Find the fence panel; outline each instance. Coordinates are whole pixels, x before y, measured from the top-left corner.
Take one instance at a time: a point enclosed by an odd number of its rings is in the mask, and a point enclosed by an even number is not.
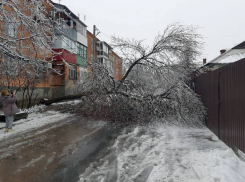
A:
[[[212,131],[223,141],[230,147],[236,147],[245,153],[245,59],[223,67],[215,71],[209,72],[195,79],[196,93],[199,94],[204,104],[208,110],[207,113],[207,120],[206,122],[208,127]]]
[[[245,118],[245,63],[244,60],[231,64],[220,69],[220,98],[221,102],[220,107],[220,139],[224,141],[227,145],[231,147],[235,146],[236,147],[244,152],[245,150],[244,145],[245,141],[245,137],[244,132],[245,130],[244,126]]]
[[[196,78],[195,83],[195,85],[196,93],[200,95],[202,101],[208,110],[207,111],[207,118],[206,123],[209,129],[214,132],[217,136],[219,135],[218,130],[218,71],[214,71],[207,74],[205,74]]]

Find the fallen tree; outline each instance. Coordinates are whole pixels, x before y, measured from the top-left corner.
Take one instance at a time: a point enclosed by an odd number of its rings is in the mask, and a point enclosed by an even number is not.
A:
[[[122,58],[125,69],[125,73],[120,81],[115,81],[114,77],[109,72],[102,64],[95,60],[90,60],[91,74],[84,82],[77,86],[82,91],[89,91],[93,94],[85,97],[80,109],[81,113],[95,117],[124,122],[147,122],[161,118],[172,117],[188,125],[199,125],[203,123],[205,111],[203,106],[196,94],[189,88],[190,76],[192,72],[196,69],[195,60],[200,54],[201,43],[200,42],[201,36],[196,33],[196,29],[192,27],[188,27],[177,24],[174,24],[167,27],[163,34],[157,36],[151,47],[144,45],[142,41],[124,39],[122,38],[112,37],[112,45]]]
[[[51,105],[51,104],[65,101],[70,100],[79,99],[83,97],[86,97],[92,94],[91,92],[85,92],[83,93],[82,93],[74,95],[68,95],[61,97],[53,99],[45,99],[45,98],[40,100],[39,103],[39,104],[43,104],[49,106],[47,105]]]

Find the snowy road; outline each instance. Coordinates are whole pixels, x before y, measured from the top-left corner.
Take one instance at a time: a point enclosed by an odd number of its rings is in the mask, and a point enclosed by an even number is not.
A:
[[[0,182],[38,182],[36,181],[45,182],[54,182],[79,181],[79,175],[88,164],[90,159],[94,156],[99,149],[101,150],[110,143],[108,137],[113,135],[113,131],[108,131],[107,128],[98,128],[89,126],[86,121],[79,118],[75,118],[71,119],[60,120],[58,123],[47,125],[36,130],[15,135],[5,140],[1,141],[0,148]]]
[[[93,121],[74,115],[47,109],[42,112],[38,111],[30,114],[27,120],[21,120],[15,123],[14,128],[15,132],[6,134],[3,133],[4,124],[0,124],[0,182],[101,182],[245,182],[245,163],[240,160],[232,151],[211,132],[205,128],[200,129],[186,128],[157,123],[146,126],[128,126],[123,129],[115,127],[111,124],[100,121]],[[64,103],[71,109],[70,105]]]
[[[15,122],[14,128],[14,132],[5,134],[3,131],[4,124],[0,124],[1,129],[0,130],[0,182],[75,182],[79,180],[79,176],[86,168],[90,164],[91,160],[95,160],[99,156],[104,157],[103,149],[110,145],[114,145],[109,141],[114,141],[116,130],[105,127],[106,123],[101,121],[92,121],[73,115],[48,110],[44,112],[35,112],[30,114],[27,120],[25,119]]]

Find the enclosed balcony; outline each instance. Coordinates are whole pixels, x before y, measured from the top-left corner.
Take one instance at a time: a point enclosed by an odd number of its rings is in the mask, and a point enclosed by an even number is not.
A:
[[[61,37],[57,37],[55,41],[54,39],[53,49],[65,49],[70,52],[74,54],[77,54],[77,50],[76,41],[74,41],[64,36],[59,36]]]
[[[76,54],[72,54],[72,53],[64,49],[53,49],[55,53],[56,51],[54,58],[55,61],[64,61],[69,62],[75,64],[77,64],[77,59]]]
[[[84,67],[87,67],[87,47],[86,47],[83,45],[79,43],[77,43],[77,64]]]
[[[103,51],[97,51],[97,57],[104,57],[108,58],[108,53],[107,53]]]
[[[104,42],[100,42],[102,41],[98,42],[97,43],[97,47],[96,45],[97,53],[97,57],[100,58],[104,58],[108,59],[109,57],[109,45]]]
[[[77,43],[78,41],[81,45],[82,44],[87,47],[87,30],[86,26],[83,25],[78,22],[77,25]]]

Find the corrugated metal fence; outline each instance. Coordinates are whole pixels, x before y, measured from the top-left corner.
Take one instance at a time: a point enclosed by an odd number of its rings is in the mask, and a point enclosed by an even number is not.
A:
[[[204,104],[208,110],[206,123],[209,128],[223,141],[230,147],[236,147],[245,153],[245,59],[240,61],[233,63],[214,71],[205,74],[200,76],[195,79],[196,93],[199,94]]]

